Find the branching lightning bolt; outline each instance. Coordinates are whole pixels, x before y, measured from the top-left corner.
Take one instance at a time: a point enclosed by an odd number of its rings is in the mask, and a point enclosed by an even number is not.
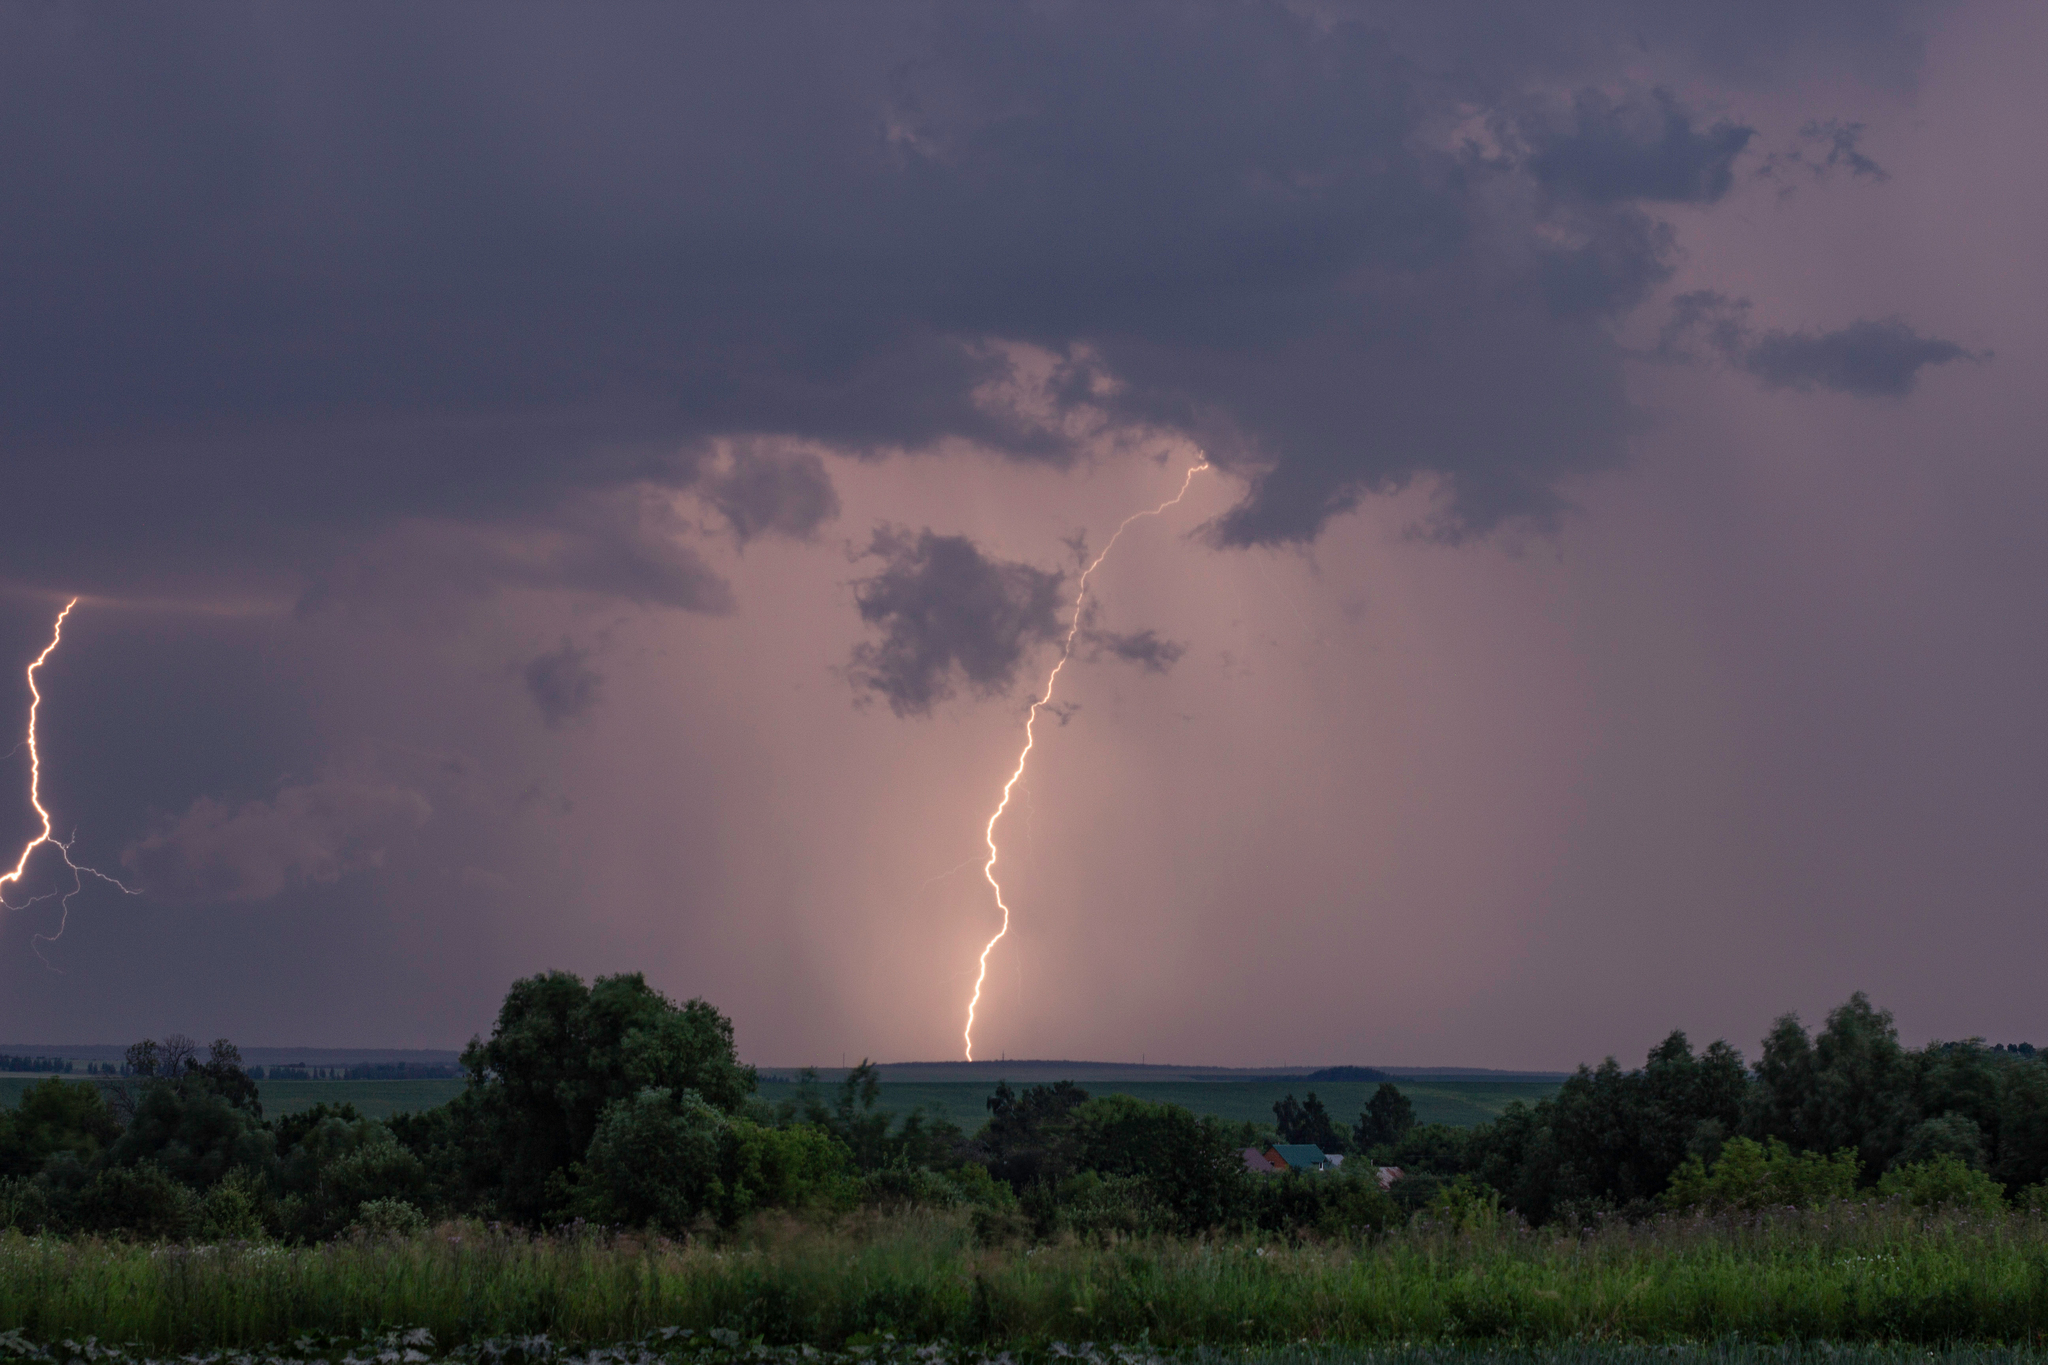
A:
[[[1158,516],[1183,501],[1196,475],[1210,467],[1206,460],[1189,467],[1178,493],[1156,507],[1131,514],[1122,521],[1102,549],[1080,574],[1070,627],[1064,638],[1061,653],[1051,670],[1041,693],[1032,703],[1027,714],[1024,744],[1014,769],[1002,789],[1000,798],[984,829],[988,856],[983,870],[1001,914],[1000,928],[981,950],[977,976],[967,1010],[966,1026],[963,1033],[966,1060],[973,1061],[972,1032],[977,1008],[986,976],[990,953],[1007,934],[1012,916],[995,873],[999,855],[994,833],[1027,766],[1035,741],[1035,723],[1040,711],[1051,702],[1056,681],[1069,659],[1081,625],[1090,577],[1111,553],[1125,529],[1137,520]]]
[[[83,890],[83,878],[88,875],[109,883],[130,895],[140,893],[113,877],[73,860],[70,851],[76,835],[69,841],[56,839],[52,815],[42,803],[40,793],[40,760],[37,725],[41,697],[35,674],[60,645],[62,626],[78,602],[73,597],[56,617],[50,642],[27,667],[26,675],[31,697],[26,738],[15,750],[26,747],[30,761],[29,800],[41,822],[41,832],[26,844],[12,870],[0,875],[0,906],[15,911],[55,897],[61,897],[62,917],[55,935],[32,935],[32,946],[47,967],[51,965],[42,954],[40,945],[60,939],[68,922],[69,907],[73,898]],[[52,891],[17,904],[5,900],[4,887],[20,882],[36,850],[47,845],[55,848],[73,876],[73,887],[67,891]]]

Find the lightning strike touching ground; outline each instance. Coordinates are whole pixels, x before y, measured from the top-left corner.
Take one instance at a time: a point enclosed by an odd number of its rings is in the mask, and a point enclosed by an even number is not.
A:
[[[1024,773],[1035,742],[1035,722],[1041,709],[1049,705],[1057,679],[1069,659],[1082,621],[1089,579],[1111,552],[1125,529],[1138,520],[1159,515],[1183,501],[1196,475],[1210,467],[1205,459],[1188,469],[1179,492],[1156,507],[1131,514],[1122,521],[1102,549],[1080,574],[1072,620],[1062,645],[1061,654],[1051,670],[1041,694],[1030,704],[1025,727],[1025,741],[1014,770],[1002,789],[1000,799],[985,828],[988,857],[983,870],[1002,916],[1000,927],[981,951],[977,976],[967,1010],[964,1034],[965,1060],[973,1061],[972,1031],[991,951],[1006,935],[1010,926],[1010,911],[995,873],[999,856],[994,829],[1009,805],[1014,789]]]
[[[41,832],[26,844],[12,870],[0,875],[0,905],[15,911],[60,895],[62,914],[56,934],[32,936],[32,946],[47,967],[51,965],[42,954],[40,945],[60,939],[67,924],[71,900],[83,890],[83,878],[88,875],[109,883],[130,895],[140,893],[90,866],[76,863],[71,856],[72,842],[55,838],[52,816],[42,803],[40,791],[40,753],[38,744],[37,721],[42,698],[36,682],[36,672],[60,645],[62,626],[78,602],[73,597],[55,619],[51,641],[27,667],[26,675],[31,697],[26,738],[15,750],[26,747],[30,761],[29,800],[41,823]],[[37,849],[47,845],[56,848],[65,866],[73,875],[73,887],[67,891],[52,891],[17,904],[5,900],[4,888],[20,881]]]

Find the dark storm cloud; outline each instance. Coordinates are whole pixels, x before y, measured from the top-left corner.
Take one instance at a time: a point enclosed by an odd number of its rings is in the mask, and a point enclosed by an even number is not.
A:
[[[179,900],[248,901],[267,899],[306,881],[331,882],[352,871],[380,866],[390,843],[424,824],[433,812],[424,795],[405,787],[368,781],[327,779],[281,788],[272,799],[249,801],[235,808],[205,796],[123,852],[122,863],[150,894]]]
[[[1949,340],[1923,336],[1900,319],[1860,320],[1826,333],[1775,329],[1756,334],[1746,323],[1749,302],[1698,290],[1675,299],[1672,316],[1663,332],[1660,350],[1668,356],[1682,356],[1685,342],[1697,334],[1730,364],[1759,378],[1767,387],[1808,391],[1818,388],[1864,397],[1902,396],[1913,391],[1922,369],[1965,359],[1988,359]]]
[[[1822,333],[1772,331],[1761,336],[1742,353],[1741,366],[1771,387],[1807,390],[1818,387],[1849,394],[1900,396],[1912,391],[1922,368],[1973,357],[1973,353],[1950,341],[1922,336],[1898,318],[1878,321],[1860,320],[1838,330]]]
[[[1444,535],[1555,515],[1570,480],[1620,461],[1629,424],[1612,325],[1669,274],[1671,236],[1643,205],[1718,198],[1748,132],[1654,91],[1820,70],[1898,80],[1914,63],[1913,5],[1585,0],[1525,13],[1488,5],[1175,3],[967,6],[897,2],[868,5],[11,7],[1,19],[0,423],[27,518],[0,551],[0,576],[89,587],[270,575],[414,591],[399,562],[473,586],[539,585],[716,611],[726,598],[688,555],[638,542],[614,557],[570,515],[624,490],[693,490],[711,438],[773,436],[861,456],[968,442],[1023,458],[1064,462],[1118,423],[1184,430],[1245,481],[1246,499],[1213,529],[1221,542],[1304,540],[1362,497],[1424,480],[1441,492]],[[830,512],[821,468],[801,462],[735,470],[704,494],[740,535],[806,532]],[[1035,410],[1016,405],[1018,346],[1051,358],[1059,375]],[[1528,135],[1483,149],[1463,129],[1473,121]],[[1525,121],[1545,104],[1574,111],[1557,124]]]
[[[1160,637],[1153,629],[1125,633],[1091,630],[1084,632],[1091,660],[1106,656],[1139,665],[1144,671],[1163,674],[1171,669],[1187,651],[1182,643]]]
[[[882,527],[877,530],[867,554],[883,560],[882,571],[855,584],[855,597],[862,619],[880,632],[881,639],[856,645],[845,673],[858,695],[883,697],[899,717],[927,714],[963,681],[979,695],[1007,692],[1034,645],[1059,637],[1062,573],[986,557],[969,538]]]
[[[658,486],[637,485],[600,492],[568,494],[557,506],[526,516],[493,521],[419,520],[400,522],[317,567],[299,608],[308,614],[339,606],[356,607],[449,598],[484,598],[511,587],[564,590],[707,613],[728,612],[733,604],[729,586],[683,539],[688,529],[671,496]]]
[[[565,639],[558,648],[539,655],[529,662],[522,673],[523,680],[545,723],[552,730],[587,714],[597,703],[602,693],[604,675],[591,664],[592,653]]]
[[[780,455],[743,449],[734,453],[729,469],[706,479],[699,496],[725,518],[741,543],[771,533],[802,539],[811,537],[819,526],[839,515],[839,499],[821,460],[815,453]]]
[[[1577,98],[1570,130],[1554,134],[1536,131],[1529,167],[1539,182],[1604,203],[1623,201],[1712,202],[1726,195],[1733,182],[1733,162],[1756,134],[1753,129],[1722,120],[1703,130],[1695,128],[1694,118],[1666,91],[1656,90],[1647,98],[1616,100],[1599,91],[1583,91]]]

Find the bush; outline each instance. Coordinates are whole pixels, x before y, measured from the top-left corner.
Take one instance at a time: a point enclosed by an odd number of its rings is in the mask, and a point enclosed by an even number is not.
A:
[[[611,1102],[601,1115],[581,1173],[580,1196],[571,1202],[575,1210],[598,1221],[682,1231],[702,1212],[713,1207],[724,1193],[721,1175],[729,1129],[727,1117],[689,1089],[676,1093],[650,1086],[628,1098]]]
[[[146,1161],[130,1166],[118,1166],[101,1171],[79,1194],[76,1219],[82,1230],[126,1234],[138,1240],[167,1240],[188,1237],[199,1222],[199,1198],[156,1163]]]
[[[425,1215],[411,1203],[398,1198],[382,1198],[365,1201],[361,1204],[351,1231],[370,1237],[411,1237],[424,1232],[428,1225]]]
[[[1688,1158],[1674,1174],[1663,1201],[1671,1208],[1754,1209],[1776,1206],[1813,1206],[1853,1196],[1860,1165],[1856,1151],[1845,1147],[1828,1157],[1816,1152],[1793,1152],[1784,1141],[1773,1138],[1764,1146],[1747,1137],[1726,1140],[1710,1171],[1697,1155]]]
[[[364,1201],[399,1198],[420,1207],[432,1204],[432,1182],[421,1160],[397,1141],[387,1124],[357,1116],[351,1107],[335,1109],[319,1106],[326,1110],[311,1124],[281,1121],[278,1129],[292,1139],[282,1161],[280,1179],[286,1194],[272,1214],[279,1233],[293,1239],[320,1240],[337,1234],[350,1224]]]
[[[1328,1238],[1355,1238],[1403,1224],[1405,1213],[1378,1181],[1377,1174],[1369,1162],[1361,1162],[1358,1172],[1304,1172],[1253,1179],[1249,1198],[1250,1222],[1261,1229],[1278,1232],[1310,1231]]]
[[[197,1213],[197,1229],[200,1237],[212,1242],[257,1240],[264,1234],[263,1214],[265,1201],[260,1183],[247,1168],[238,1168],[220,1181],[200,1200]]]
[[[29,1233],[40,1232],[52,1226],[55,1221],[54,1213],[48,1189],[44,1182],[24,1177],[0,1177],[0,1228]]]
[[[1954,1155],[1943,1155],[1929,1161],[1900,1165],[1887,1172],[1875,1188],[1881,1197],[1898,1198],[1915,1208],[1964,1208],[1993,1213],[2004,1207],[2003,1191],[1997,1182],[1981,1172],[1973,1170]]]
[[[1918,1123],[1908,1134],[1901,1150],[1893,1165],[1900,1167],[1931,1162],[1944,1155],[1952,1156],[1973,1169],[1982,1169],[1984,1162],[1983,1132],[1973,1119],[1953,1111]]]
[[[1433,1224],[1460,1232],[1491,1232],[1500,1226],[1504,1218],[1513,1218],[1503,1210],[1500,1193],[1464,1174],[1439,1189],[1427,1206],[1427,1212]]]
[[[824,1130],[809,1126],[769,1128],[745,1119],[733,1119],[727,1126],[722,1187],[716,1194],[720,1221],[730,1224],[748,1212],[764,1208],[849,1207],[859,1198],[860,1186],[851,1174],[852,1156],[846,1146]]]

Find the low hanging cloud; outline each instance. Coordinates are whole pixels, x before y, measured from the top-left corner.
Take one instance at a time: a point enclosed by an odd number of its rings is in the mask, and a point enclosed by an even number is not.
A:
[[[181,900],[260,901],[300,884],[333,882],[349,873],[382,866],[387,848],[427,822],[433,809],[421,793],[398,785],[341,779],[329,779],[281,788],[272,798],[234,806],[205,797],[122,852],[122,864],[152,894]]]
[[[1761,380],[1766,387],[1806,392],[1821,389],[1862,397],[1901,397],[1915,389],[1922,370],[1962,360],[1988,360],[1989,352],[1974,352],[1954,342],[1921,334],[1901,319],[1859,320],[1834,331],[1753,330],[1747,323],[1748,300],[1731,299],[1712,291],[1697,291],[1675,299],[1672,319],[1664,330],[1660,348],[1666,355],[1682,355],[1686,340],[1700,336],[1731,365]]]
[[[559,647],[535,657],[522,671],[522,678],[547,727],[558,729],[588,714],[600,700],[605,679],[603,673],[592,665],[593,653],[565,639]]]
[[[1187,648],[1184,644],[1159,636],[1155,630],[1149,628],[1133,632],[1121,633],[1090,629],[1083,633],[1090,662],[1106,657],[1138,665],[1144,672],[1165,674],[1184,656]]]
[[[674,495],[657,486],[638,485],[573,497],[539,515],[487,524],[450,520],[414,521],[398,525],[323,566],[300,602],[301,615],[336,607],[384,606],[430,599],[462,601],[488,598],[509,589],[565,592],[710,614],[728,613],[734,604],[730,587],[689,542],[690,526],[677,510]]]
[[[881,571],[854,584],[861,619],[880,633],[880,639],[856,645],[844,672],[860,698],[883,698],[898,716],[927,715],[964,683],[975,695],[988,696],[1007,692],[1035,646],[1060,637],[1063,573],[985,556],[969,538],[885,527],[877,529],[865,555],[882,560]]]
[[[1597,90],[1578,94],[1569,126],[1552,132],[1533,122],[1524,129],[1534,148],[1527,165],[1538,182],[1603,204],[1628,201],[1712,203],[1726,195],[1734,181],[1733,163],[1754,138],[1756,130],[1724,119],[1704,128],[1668,91],[1657,90],[1619,100]]]
[[[1923,336],[1898,318],[1878,321],[1858,321],[1836,331],[1822,333],[1774,331],[1765,333],[1741,353],[1740,366],[1770,387],[1807,391],[1818,388],[1859,396],[1904,396],[1914,388],[1922,369],[1980,356],[1951,341]]]
[[[699,491],[700,498],[724,517],[741,544],[768,533],[801,540],[811,538],[822,524],[837,517],[841,508],[837,493],[820,457],[816,453],[776,454],[741,448],[732,454],[729,467],[707,477]]]

